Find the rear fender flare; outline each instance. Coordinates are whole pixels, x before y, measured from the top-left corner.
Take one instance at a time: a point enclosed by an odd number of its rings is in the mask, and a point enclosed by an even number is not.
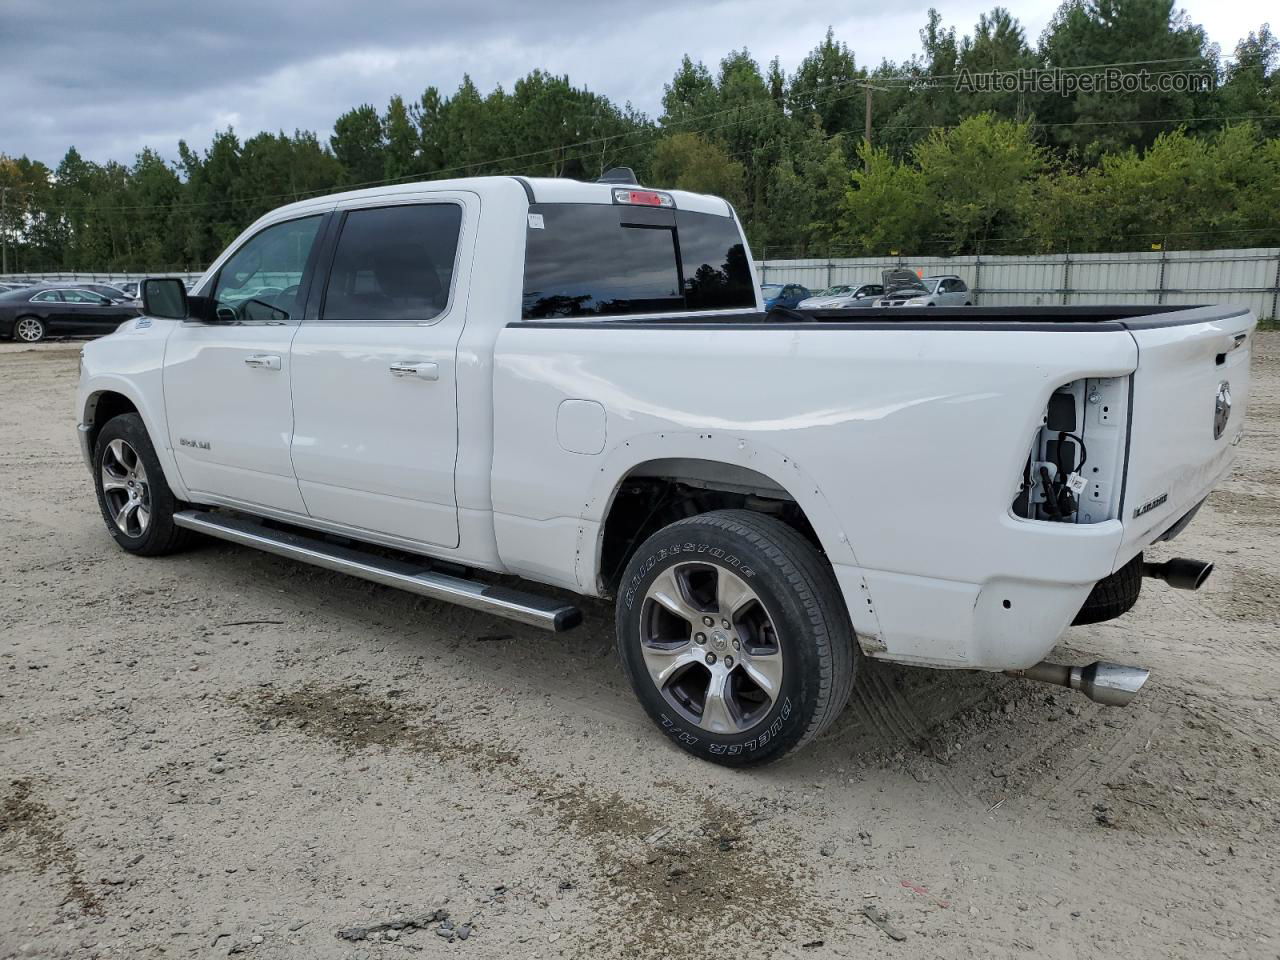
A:
[[[651,461],[675,458],[699,460],[741,467],[765,476],[794,499],[813,527],[830,562],[858,565],[850,539],[819,485],[802,465],[768,445],[729,433],[659,432],[633,436],[613,448],[600,465],[581,514],[576,576],[582,588],[595,594],[598,581],[604,521],[624,480],[636,468]]]

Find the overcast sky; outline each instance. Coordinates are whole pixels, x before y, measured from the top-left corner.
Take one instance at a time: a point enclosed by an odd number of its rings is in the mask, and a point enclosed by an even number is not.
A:
[[[696,2],[641,0],[632,5],[586,0],[305,0],[209,0],[0,0],[0,153],[30,156],[54,165],[72,144],[90,159],[130,161],[144,144],[174,158],[179,138],[203,149],[214,130],[232,126],[238,131],[313,129],[326,139],[338,114],[365,101],[382,108],[394,92],[413,100],[429,84],[451,94],[466,71],[484,92],[540,68],[657,116],[662,92],[685,52],[713,67],[728,50],[746,46],[763,66],[776,54],[791,72],[831,25],[863,65],[906,59],[919,50],[919,32],[931,4],[963,35],[993,3],[964,0],[840,0]],[[1275,13],[1274,0],[1188,0],[1184,8],[1229,55],[1237,40]],[[1034,45],[1059,0],[1024,0],[1008,4]]]

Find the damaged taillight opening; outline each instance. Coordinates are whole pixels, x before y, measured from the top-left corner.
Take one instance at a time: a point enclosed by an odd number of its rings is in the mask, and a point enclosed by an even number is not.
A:
[[[1061,386],[1050,395],[1023,466],[1012,505],[1013,514],[1024,519],[1059,523],[1096,523],[1118,517],[1123,489],[1124,441],[1128,420],[1128,377],[1080,379]]]

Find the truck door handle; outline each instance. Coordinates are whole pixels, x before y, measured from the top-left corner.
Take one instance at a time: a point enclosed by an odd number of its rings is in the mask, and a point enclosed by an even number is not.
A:
[[[439,380],[439,368],[437,362],[396,361],[391,364],[389,369],[393,376],[400,377],[416,377],[424,380],[435,381]]]
[[[249,367],[261,368],[275,370],[280,370],[282,365],[280,356],[276,355],[255,354],[245,357],[244,362]]]

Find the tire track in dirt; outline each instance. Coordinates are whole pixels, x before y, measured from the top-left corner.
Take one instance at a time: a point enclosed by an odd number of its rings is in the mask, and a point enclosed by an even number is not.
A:
[[[37,873],[55,872],[61,875],[69,900],[75,901],[84,912],[95,915],[102,915],[102,905],[86,881],[74,848],[64,837],[58,814],[36,795],[33,783],[28,779],[15,779],[10,782],[8,795],[0,803],[0,850],[19,856],[34,868]]]
[[[1094,728],[1093,732],[1119,730],[1119,734],[1110,738],[1106,746],[1100,752],[1085,742],[1091,734],[1079,737],[1081,743],[1074,751],[1075,759],[1054,773],[1055,779],[1040,789],[1034,789],[1031,794],[1044,806],[1069,800],[1098,784],[1111,779],[1117,772],[1131,763],[1136,755],[1148,742],[1151,735],[1167,717],[1169,706],[1163,702],[1153,707],[1144,707],[1136,716],[1126,717],[1127,723],[1118,728],[1103,726]],[[1071,733],[1084,733],[1078,728]]]

